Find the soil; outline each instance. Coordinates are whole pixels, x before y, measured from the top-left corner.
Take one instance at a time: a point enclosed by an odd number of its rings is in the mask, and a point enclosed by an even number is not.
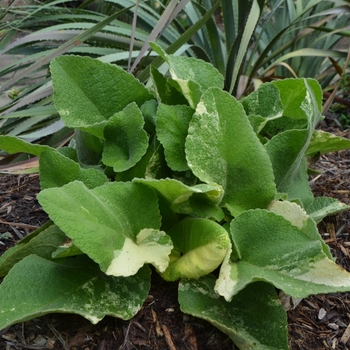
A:
[[[0,349],[66,349],[79,350],[146,349],[173,350],[177,349],[202,350],[221,350],[236,349],[230,338],[206,322],[184,314],[180,310],[177,300],[177,283],[164,282],[155,272],[152,277],[152,287],[148,297],[139,313],[129,321],[123,321],[109,317],[104,318],[99,324],[93,325],[80,316],[64,314],[52,314],[12,326],[0,331]],[[333,294],[311,296],[302,300],[296,308],[288,311],[289,335],[289,345],[292,350],[331,349],[350,349],[350,293],[331,293]],[[6,250],[46,221],[47,216],[36,200],[36,196],[40,190],[38,175],[0,175],[0,255]],[[315,167],[323,171],[321,175],[310,177],[310,183],[316,196],[325,196],[334,197],[350,205],[350,189],[349,185],[350,163],[350,149],[322,156]],[[329,246],[338,264],[350,272],[350,211],[325,218],[319,225],[320,234]],[[335,128],[336,124],[326,120],[323,127],[337,134],[350,138],[350,132]]]

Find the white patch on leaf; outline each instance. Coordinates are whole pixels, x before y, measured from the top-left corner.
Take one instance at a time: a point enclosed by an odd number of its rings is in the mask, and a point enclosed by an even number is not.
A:
[[[164,272],[168,265],[170,260],[169,256],[173,247],[170,237],[165,234],[165,232],[152,229],[144,229],[136,236],[136,242],[129,238],[126,238],[122,249],[114,251],[114,258],[111,263],[106,272],[107,275],[120,276],[128,277],[136,274],[141,267],[146,263],[149,263],[155,266],[160,272]],[[163,242],[159,242],[161,239]]]
[[[298,227],[296,228],[302,229],[304,226],[308,218],[307,214],[298,204],[287,201],[273,201],[269,207],[268,210],[275,213],[276,214],[282,216],[286,219],[291,222],[292,225]]]
[[[297,279],[318,284],[335,287],[343,287],[350,286],[350,274],[339,266],[327,258],[326,258],[309,265],[310,270],[306,273],[296,276]]]
[[[203,101],[201,101],[197,104],[196,113],[200,115],[205,114],[207,114],[208,113],[205,105]]]
[[[231,301],[233,296],[234,291],[237,281],[232,275],[236,275],[237,274],[236,270],[236,266],[234,266],[234,271],[232,271],[233,264],[230,259],[232,251],[232,244],[227,252],[221,267],[219,277],[216,282],[214,289],[218,294],[224,297],[227,302]],[[236,273],[231,274],[235,271]]]

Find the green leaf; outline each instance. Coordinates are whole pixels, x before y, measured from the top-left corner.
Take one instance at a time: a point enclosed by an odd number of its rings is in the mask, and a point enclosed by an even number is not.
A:
[[[169,106],[164,104],[160,104],[157,113],[157,136],[164,148],[165,156],[168,164],[171,169],[177,171],[184,171],[189,170],[187,163],[185,152],[185,142],[190,121],[193,115],[194,111],[193,109],[187,106],[183,105]]]
[[[137,275],[127,278],[119,278],[102,274],[97,265],[85,256],[78,257],[65,260],[61,259],[53,262],[34,255],[30,255],[22,260],[13,267],[0,286],[0,328],[2,329],[13,324],[51,313],[73,313],[81,315],[94,324],[98,323],[102,318],[108,315],[126,320],[131,318],[139,311],[149,291],[150,285],[150,270],[146,267],[140,270]],[[18,288],[19,280],[22,287]]]
[[[323,218],[329,215],[336,214],[343,211],[350,209],[350,206],[347,205],[338,201],[337,199],[328,197],[315,197],[313,201],[310,205],[305,208],[308,214],[313,220],[317,223],[321,222]]]
[[[153,136],[152,139],[149,144],[148,148],[146,152],[137,164],[131,168],[123,172],[119,173],[116,174],[115,180],[118,181],[125,181],[123,182],[131,181],[135,178],[137,178],[141,177],[141,178],[145,177],[148,168],[151,162],[153,157],[157,154],[159,148],[161,147],[158,142],[153,142],[155,136]],[[165,159],[164,162],[165,164]]]
[[[279,89],[280,95],[284,110],[283,115],[294,119],[309,119],[312,131],[319,120],[322,119],[321,115],[323,94],[320,86],[316,80],[312,79],[307,79],[284,79],[276,81],[272,83]]]
[[[224,215],[222,211],[218,206],[220,204],[223,194],[221,186],[214,184],[209,185],[205,184],[196,185],[191,187],[175,179],[134,179],[133,181],[137,183],[142,183],[154,189],[166,199],[169,204],[172,211],[176,213],[187,214],[194,214],[200,217],[209,218],[214,218],[218,221],[222,220]]]
[[[156,122],[156,117],[158,104],[156,100],[149,100],[144,103],[141,107],[141,111],[145,122],[144,128],[149,134],[153,134],[155,130]]]
[[[314,130],[310,143],[306,151],[306,155],[314,156],[317,152],[322,155],[327,153],[332,152],[338,151],[350,148],[350,140],[321,130]]]
[[[308,205],[314,199],[309,186],[306,167],[305,155],[316,124],[321,119],[320,98],[322,98],[322,92],[317,82],[311,79],[289,79],[282,83],[279,82],[274,84],[280,89],[281,98],[284,108],[284,116],[296,119],[304,119],[307,123],[305,128],[299,129],[286,130],[275,135],[265,145],[273,166],[277,191],[284,193],[288,193],[288,200],[298,199],[302,201],[304,205]]]
[[[151,77],[156,90],[156,94],[159,101],[164,104],[169,105],[186,105],[187,101],[179,88],[178,84],[173,79],[164,77],[157,69],[151,66]]]
[[[282,216],[299,229],[308,237],[312,240],[319,240],[322,246],[324,254],[330,259],[333,260],[329,247],[324,241],[320,235],[314,220],[308,215],[306,211],[297,204],[287,201],[273,201],[269,207],[268,210]]]
[[[152,99],[153,97],[143,85],[130,74],[126,73],[122,68],[117,66],[86,57],[82,57],[69,55],[56,58],[51,62],[50,69],[52,75],[54,91],[54,100],[56,108],[65,124],[70,127],[85,130],[103,139],[103,129],[106,121],[116,113],[123,110],[129,103],[134,102],[140,107],[145,101]]]
[[[225,194],[222,202],[230,211],[232,215],[236,215],[245,210],[252,208],[266,208],[274,198],[276,189],[275,188],[273,172],[269,157],[253,130],[241,104],[233,97],[227,93],[216,88],[211,88],[204,93],[191,121],[186,142],[186,151],[188,164],[193,172],[200,180],[209,184],[215,183],[223,186]]]
[[[176,81],[183,94],[186,98],[192,108],[195,108],[203,92],[212,87],[217,87],[222,89],[224,84],[224,79],[220,72],[209,63],[207,62],[189,57],[182,56],[168,55],[161,49],[161,47],[154,43],[150,43],[150,46],[168,63],[170,72],[172,79]]]
[[[118,276],[129,276],[134,274],[146,263],[152,263],[161,271],[167,267],[172,246],[170,238],[163,232],[158,230],[160,226],[160,218],[157,198],[154,192],[145,186],[134,183],[113,182],[90,190],[81,182],[75,181],[60,188],[52,188],[44,190],[38,195],[38,200],[53,221],[60,227],[79,249],[100,265],[101,270],[111,275]]]
[[[309,134],[308,130],[304,129],[305,130],[288,130],[278,134],[265,144],[266,150],[270,157],[273,166],[276,185],[279,192],[288,194],[288,199],[293,200],[297,199],[302,201],[303,204],[307,206],[314,199],[308,182],[308,178],[306,160],[304,156],[306,147],[307,147]]]
[[[5,276],[12,267],[27,256],[31,254],[36,254],[36,255],[46,259],[51,259],[51,255],[57,248],[60,245],[67,239],[66,235],[55,225],[51,225],[43,230],[37,235],[27,242],[20,242],[16,245],[3,253],[0,258],[0,276]]]
[[[101,159],[103,150],[103,144],[102,140],[95,136],[89,133],[85,132],[81,130],[75,129],[73,138],[70,143],[73,146],[77,153],[78,160],[82,163],[88,165],[98,165]]]
[[[139,161],[146,152],[148,147],[148,138],[147,133],[143,130],[144,120],[140,110],[134,102],[124,108],[123,111],[117,113],[108,120],[104,130],[104,136],[106,140],[104,147],[102,158],[102,162],[107,165],[113,167],[114,172],[122,172],[131,168]]]
[[[207,219],[193,218],[187,218],[175,225],[167,232],[171,237],[174,244],[173,257],[178,256],[171,261],[169,266],[164,273],[161,274],[163,278],[170,281],[174,281],[183,278],[198,278],[211,272],[217,268],[222,262],[225,257],[230,244],[230,240],[227,231],[220,225],[213,221]]]
[[[44,145],[35,144],[29,143],[20,139],[16,137],[3,135],[0,135],[0,149],[5,151],[10,154],[18,153],[21,152],[31,154],[36,156],[40,156],[43,152],[53,149],[51,147]]]
[[[266,283],[261,282],[257,282],[250,285],[233,297],[232,302],[227,302],[213,291],[215,282],[214,276],[209,275],[197,280],[181,280],[179,287],[179,297],[180,307],[183,312],[205,320],[209,322],[217,328],[228,335],[240,349],[253,350],[289,350],[288,343],[287,318],[285,311],[280,303],[274,287]]]
[[[247,285],[259,280],[269,282],[293,297],[305,297],[311,294],[350,291],[350,273],[338,266],[325,254],[323,246],[319,238],[314,238],[310,232],[305,233],[304,228],[300,229],[282,216],[260,209],[245,212],[232,220],[230,229],[234,245],[238,253],[238,260],[234,261],[226,259],[222,266],[219,279],[216,285],[216,291],[228,301],[240,291],[244,289]]]
[[[284,109],[280,98],[280,94],[279,90],[276,85],[271,83],[267,83],[261,85],[258,89],[247,96],[240,101],[245,109],[247,115],[259,115],[265,118],[271,119],[275,119],[281,117]]]
[[[41,188],[44,189],[52,187],[60,187],[74,180],[81,180],[88,188],[92,188],[100,186],[109,181],[105,174],[98,170],[93,168],[84,169],[79,166],[79,164],[53,149],[51,149],[41,155],[39,163],[40,181]]]
[[[279,89],[275,85],[270,83],[266,83],[261,85],[257,90],[247,96],[247,97],[240,100],[251,123],[256,133],[259,134],[269,121],[281,118],[283,115],[283,106],[280,97]]]

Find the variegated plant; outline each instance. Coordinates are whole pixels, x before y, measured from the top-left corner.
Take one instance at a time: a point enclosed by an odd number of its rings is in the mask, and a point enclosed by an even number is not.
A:
[[[23,152],[40,157],[39,173],[42,190],[37,198],[52,220],[0,256],[0,275],[5,276],[0,288],[0,328],[51,312],[78,313],[95,324],[106,315],[129,319],[140,309],[150,287],[150,266],[166,280],[179,281],[179,300],[182,311],[207,320],[230,336],[240,349],[288,349],[286,315],[275,288],[299,299],[310,294],[350,290],[350,274],[336,265],[328,247],[321,239],[316,224],[326,215],[349,209],[346,205],[327,197],[314,197],[308,184],[307,159],[311,156],[350,147],[350,141],[314,129],[321,117],[322,90],[316,80],[308,79],[289,79],[261,85],[258,90],[240,101],[223,90],[224,78],[214,67],[204,61],[166,54],[158,45],[151,43],[152,48],[167,62],[169,74],[164,75],[152,67],[149,89],[120,67],[86,57],[62,56],[51,61],[55,107],[66,126],[75,130],[70,145],[57,150],[48,146],[31,144],[12,136],[0,136],[0,148],[10,153]]]

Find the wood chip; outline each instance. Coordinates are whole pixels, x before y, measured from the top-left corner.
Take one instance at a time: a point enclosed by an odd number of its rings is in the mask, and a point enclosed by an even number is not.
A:
[[[343,344],[346,344],[348,341],[350,337],[350,323],[347,327],[340,340]]]
[[[168,346],[169,350],[176,350],[175,346],[173,342],[169,331],[165,324],[163,324],[161,325],[165,338],[166,342]]]
[[[343,253],[346,257],[349,257],[349,253],[347,248],[346,248],[342,245],[340,245],[340,248]]]

